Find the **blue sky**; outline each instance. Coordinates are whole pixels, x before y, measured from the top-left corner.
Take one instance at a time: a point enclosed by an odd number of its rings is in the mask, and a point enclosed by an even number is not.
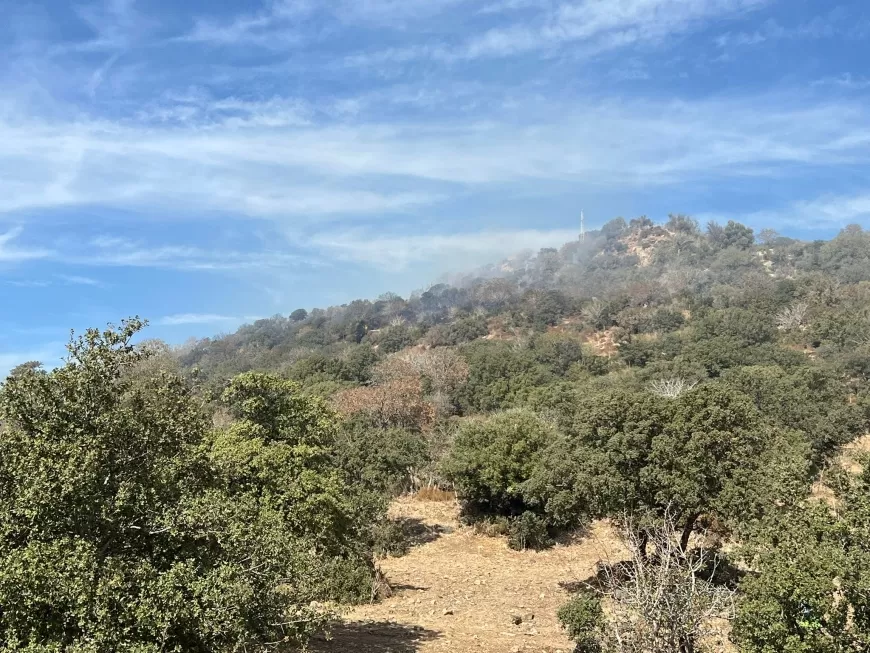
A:
[[[282,0],[267,2],[105,0],[92,3],[0,1],[0,298],[0,369],[29,358],[55,361],[71,328],[79,329],[138,314],[152,320],[148,335],[173,341],[230,330],[252,318],[392,291],[406,293],[447,270],[468,267],[517,250],[559,244],[575,236],[581,207],[593,226],[617,215],[662,218],[671,211],[777,228],[790,235],[826,238],[848,223],[870,223],[870,9],[865,0]]]

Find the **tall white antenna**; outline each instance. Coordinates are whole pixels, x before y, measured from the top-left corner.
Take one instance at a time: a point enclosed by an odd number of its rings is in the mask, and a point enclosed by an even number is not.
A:
[[[585,218],[584,213],[581,209],[580,224],[580,241],[585,241]]]

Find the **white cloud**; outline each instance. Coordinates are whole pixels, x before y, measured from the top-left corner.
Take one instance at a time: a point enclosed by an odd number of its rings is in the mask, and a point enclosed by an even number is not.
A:
[[[56,253],[54,258],[61,262],[80,266],[103,267],[138,267],[196,271],[233,271],[291,267],[300,265],[313,266],[322,263],[307,257],[284,252],[278,249],[255,251],[238,251],[175,245],[152,245],[109,236],[103,236],[92,240],[90,250],[75,246],[66,251]]]
[[[668,38],[705,26],[709,21],[738,16],[768,4],[774,0],[583,0],[562,3],[553,8],[550,3],[537,3],[509,0],[485,6],[483,12],[496,13],[516,8],[538,5],[545,12],[536,19],[490,29],[459,44],[442,44],[389,49],[365,55],[355,61],[400,62],[423,57],[446,61],[513,56],[518,54],[557,49],[569,45],[580,48],[589,55],[637,44],[665,43]]]
[[[44,249],[20,247],[15,246],[13,242],[22,232],[22,227],[16,227],[4,233],[0,233],[0,263],[6,262],[13,263],[36,259],[46,258],[51,255],[51,251]]]
[[[784,26],[773,20],[768,20],[758,29],[750,31],[727,32],[716,38],[716,44],[721,48],[752,46],[771,41],[790,39],[814,39],[829,38],[838,34],[838,28],[832,15],[827,17],[817,17],[809,21],[793,26]]]
[[[7,284],[13,286],[19,287],[40,288],[48,287],[52,284],[50,282],[42,280],[10,280],[5,282]]]
[[[844,73],[834,77],[827,77],[812,81],[812,86],[817,87],[831,86],[849,90],[864,90],[870,88],[870,78],[860,76],[856,76],[851,73]]]
[[[437,263],[442,266],[461,265],[464,270],[473,265],[495,260],[522,250],[537,250],[543,247],[559,246],[570,240],[577,238],[577,232],[570,230],[495,230],[462,234],[442,235],[437,234],[374,236],[360,232],[345,234],[325,234],[313,237],[310,243],[330,255],[343,260],[363,263],[387,269],[402,269],[413,263]]]
[[[198,19],[191,31],[175,40],[196,43],[203,43],[219,45],[255,45],[280,48],[300,44],[303,40],[301,32],[288,26],[289,22],[310,13],[314,8],[314,3],[309,0],[273,0],[258,12],[239,15],[228,21],[216,21],[204,18]]]
[[[75,285],[82,285],[100,287],[104,285],[101,281],[89,277],[77,275],[57,275],[60,280],[68,284]]]
[[[186,313],[182,314],[176,314],[163,317],[158,322],[160,325],[167,326],[190,325],[195,324],[212,324],[228,322],[241,322],[242,318],[217,314],[197,313]]]
[[[484,5],[477,12],[484,15],[493,14],[497,14],[531,8],[540,8],[542,7],[551,8],[554,3],[549,0],[497,0]]]
[[[783,218],[793,219],[809,226],[817,225],[821,227],[828,227],[832,225],[844,225],[858,220],[870,218],[870,192],[861,194],[842,196],[828,195],[809,201],[802,201],[794,203],[788,210],[780,212]]]
[[[91,3],[76,4],[72,7],[82,22],[90,28],[92,35],[89,39],[72,44],[65,44],[59,48],[59,52],[75,51],[84,52],[121,51],[131,46],[154,26],[154,22],[137,10],[135,0],[99,0]]]
[[[769,95],[681,102],[594,100],[573,104],[537,104],[533,98],[512,109],[510,120],[493,111],[490,122],[413,121],[391,124],[364,122],[291,126],[278,117],[270,128],[270,113],[263,113],[258,125],[160,126],[76,120],[58,121],[19,116],[0,120],[0,212],[95,205],[158,213],[166,211],[251,216],[312,223],[337,215],[370,215],[408,211],[464,194],[467,189],[502,184],[509,190],[546,180],[616,188],[682,183],[695,179],[774,174],[786,165],[831,166],[845,163],[864,164],[870,159],[870,111],[865,104],[840,100],[819,101],[809,96]],[[5,257],[45,256],[42,251],[12,253],[6,248]]]
[[[358,26],[363,23],[399,28],[404,27],[410,22],[420,21],[467,2],[469,0],[320,0],[274,0],[267,3],[260,11],[238,15],[229,20],[218,21],[207,18],[199,18],[188,33],[174,39],[176,41],[226,46],[256,46],[274,50],[282,50],[297,47],[317,38],[317,30],[302,30],[305,19],[318,12],[328,14],[333,18],[346,24]]]
[[[721,215],[707,214],[698,216],[700,221],[713,220],[724,221],[730,219],[740,220],[756,226],[782,225],[807,229],[823,229],[828,230],[832,227],[842,227],[854,223],[867,224],[870,219],[870,192],[858,192],[860,193],[841,195],[828,194],[812,199],[795,201],[783,207],[737,214],[725,214]]]

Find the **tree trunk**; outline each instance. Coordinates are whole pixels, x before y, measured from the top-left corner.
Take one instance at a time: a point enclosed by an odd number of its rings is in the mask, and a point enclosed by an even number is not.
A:
[[[646,562],[648,559],[647,548],[649,539],[649,535],[646,530],[642,530],[639,535],[638,540],[638,548],[640,557],[642,561]]]
[[[694,526],[701,513],[691,513],[687,519],[680,540],[680,549],[683,554],[685,554],[688,546],[690,536],[691,536]]]

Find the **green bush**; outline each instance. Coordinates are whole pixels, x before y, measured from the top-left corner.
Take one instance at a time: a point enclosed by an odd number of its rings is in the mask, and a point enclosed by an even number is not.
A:
[[[425,468],[430,462],[429,444],[423,435],[399,428],[384,429],[378,428],[362,415],[346,421],[339,430],[334,451],[336,464],[347,473],[349,481],[377,492],[393,495],[412,489],[415,475]]]
[[[754,521],[776,502],[792,502],[809,489],[809,446],[802,434],[766,425],[748,397],[721,384],[706,384],[671,400],[624,389],[583,396],[577,403],[562,402],[556,406],[567,413],[557,417],[565,436],[554,441],[531,468],[531,476],[515,480],[528,504],[544,507],[550,523],[571,528],[593,517],[619,518],[627,513],[639,520],[655,517],[670,508],[688,538],[699,515],[716,516],[720,522],[734,527]]]
[[[508,544],[510,548],[517,550],[523,550],[527,549],[540,550],[550,547],[555,543],[549,532],[549,526],[544,516],[527,511],[518,517],[511,520],[508,535]]]
[[[515,409],[485,418],[477,418],[464,423],[455,437],[453,449],[443,465],[447,478],[455,484],[459,497],[464,501],[467,514],[519,516],[531,509],[523,498],[522,484],[531,474],[543,449],[557,438],[558,434],[554,427],[531,411],[523,409]]]
[[[734,639],[746,653],[829,653],[870,650],[870,612],[867,599],[870,579],[870,474],[866,465],[858,479],[843,473],[834,484],[837,508],[834,512],[828,505],[810,500],[766,521],[744,548],[744,558],[753,569],[740,584],[733,633]]]
[[[303,642],[331,616],[312,602],[367,597],[372,575],[369,529],[381,507],[363,500],[331,467],[329,452],[336,420],[322,403],[301,397],[296,386],[276,378],[247,373],[232,383],[223,397],[238,421],[228,428],[211,432],[205,415],[180,379],[161,372],[143,377],[138,366],[142,356],[129,342],[143,323],[132,319],[117,329],[90,330],[70,344],[69,362],[50,372],[38,371],[7,380],[0,391],[0,500],[5,508],[0,515],[0,651],[99,653],[168,651],[199,653],[263,649],[269,641]]]
[[[599,641],[604,622],[604,617],[600,597],[594,592],[590,590],[584,590],[577,593],[565,604],[558,609],[557,616],[562,625],[566,630],[570,638],[576,642],[576,653],[598,653],[600,649]]]

